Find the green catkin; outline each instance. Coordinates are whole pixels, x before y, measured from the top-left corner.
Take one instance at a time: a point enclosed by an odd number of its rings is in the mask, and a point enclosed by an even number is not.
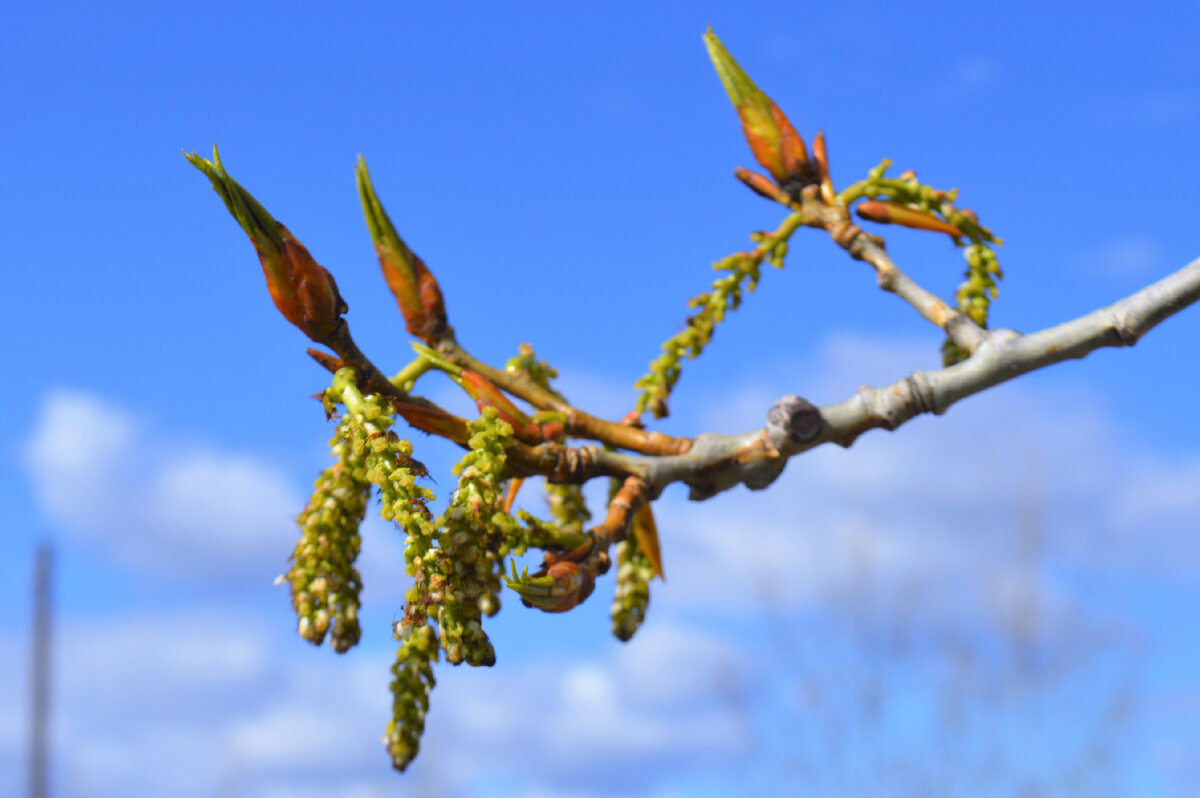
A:
[[[552,387],[552,381],[559,376],[559,371],[549,364],[545,360],[539,359],[531,345],[523,342],[520,347],[518,355],[508,360],[506,364],[506,370],[517,373],[557,398],[562,399],[562,395]]]
[[[341,654],[360,641],[361,631],[358,616],[361,578],[354,564],[360,550],[359,527],[365,514],[371,485],[363,477],[363,457],[354,454],[344,440],[347,425],[343,420],[330,444],[338,462],[324,471],[316,481],[314,492],[298,520],[301,536],[292,555],[292,565],[285,577],[290,584],[293,605],[298,617],[298,633],[312,644],[321,645],[328,632],[333,648]]]
[[[434,628],[426,623],[408,630],[396,653],[396,659],[392,667],[391,691],[393,699],[393,712],[383,737],[395,768],[403,772],[417,755],[429,705],[429,696],[436,682],[431,665],[437,661],[439,642]]]
[[[513,428],[500,418],[495,408],[486,407],[480,419],[471,424],[470,450],[454,468],[459,484],[439,522],[439,548],[438,569],[433,587],[440,597],[437,617],[442,646],[448,662],[489,666],[495,663],[494,649],[482,626],[482,617],[494,615],[500,608],[499,593],[504,572],[504,557],[515,549],[524,550],[519,527],[513,519],[499,510],[502,499],[506,451],[513,441]]]
[[[611,609],[613,635],[624,642],[630,640],[644,621],[650,598],[649,581],[654,577],[654,569],[649,557],[638,549],[636,539],[631,536],[616,546],[617,575],[614,599]]]
[[[754,292],[761,275],[761,265],[764,260],[777,268],[784,266],[788,238],[803,224],[805,217],[801,212],[789,215],[775,232],[752,236],[758,245],[752,252],[735,253],[715,263],[713,268],[726,273],[713,282],[709,291],[690,300],[689,307],[698,311],[688,318],[683,329],[663,343],[661,355],[651,362],[649,371],[636,382],[634,388],[641,390],[636,407],[639,412],[650,411],[657,419],[668,415],[667,400],[681,373],[683,358],[693,359],[700,355],[712,338],[717,325],[725,319],[727,313],[740,307],[745,291]]]
[[[580,485],[547,483],[545,489],[550,513],[557,523],[557,527],[564,533],[571,535],[583,534],[585,524],[592,518]]]

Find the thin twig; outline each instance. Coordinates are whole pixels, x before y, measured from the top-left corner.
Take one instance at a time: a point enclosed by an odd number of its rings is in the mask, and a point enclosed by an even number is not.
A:
[[[803,191],[802,206],[808,214],[819,222],[835,242],[856,259],[865,261],[875,269],[880,288],[894,294],[908,302],[920,315],[940,328],[966,354],[974,353],[988,333],[964,313],[950,306],[938,296],[926,290],[904,273],[872,236],[850,221],[848,212],[843,208],[828,205],[819,198],[819,187],[811,186]]]
[[[519,374],[510,371],[497,369],[475,358],[450,335],[439,341],[439,351],[449,360],[457,365],[476,371],[507,392],[528,402],[538,409],[561,413],[566,419],[565,432],[568,436],[602,442],[618,448],[653,456],[681,454],[690,448],[690,439],[673,437],[657,431],[648,431],[617,422],[604,420],[580,410]]]

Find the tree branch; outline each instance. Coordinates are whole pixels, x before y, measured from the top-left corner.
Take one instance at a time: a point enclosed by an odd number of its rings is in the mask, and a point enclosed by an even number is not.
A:
[[[941,414],[959,400],[1032,371],[1069,359],[1081,358],[1099,348],[1131,346],[1157,324],[1200,299],[1200,258],[1178,271],[1112,305],[1042,331],[1024,335],[1012,330],[985,331],[975,353],[963,362],[939,370],[919,371],[882,388],[862,387],[854,397],[819,409],[797,396],[782,397],[771,409],[765,428],[739,435],[702,434],[696,437],[690,450],[678,456],[645,457],[609,452],[591,452],[592,466],[607,473],[617,470],[643,478],[649,483],[651,496],[655,496],[668,484],[679,481],[691,486],[690,499],[701,500],[742,483],[754,490],[767,488],[782,471],[788,458],[826,442],[848,447],[864,432],[877,428],[892,430],[921,413]]]

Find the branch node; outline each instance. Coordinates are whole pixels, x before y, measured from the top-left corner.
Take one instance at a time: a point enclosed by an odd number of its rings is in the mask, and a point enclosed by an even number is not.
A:
[[[798,445],[810,444],[824,431],[825,424],[819,409],[807,400],[797,395],[785,395],[773,404],[767,415],[767,432],[770,442],[778,449],[784,448],[785,441]]]
[[[573,482],[575,476],[588,470],[592,463],[593,458],[591,447],[561,447],[561,456],[557,459],[551,472],[547,474],[547,479],[550,483],[559,484],[569,484]]]
[[[1120,342],[1120,345],[1124,347],[1131,347],[1135,345],[1139,339],[1137,332],[1130,328],[1127,316],[1114,312],[1113,314],[1113,328]]]
[[[935,401],[935,394],[930,389],[927,379],[923,373],[918,372],[908,376],[905,380],[912,397],[912,407],[915,412],[914,415],[929,413],[939,415],[946,409],[937,407]]]
[[[863,260],[863,242],[861,237],[863,233],[862,228],[850,221],[843,219],[834,223],[829,229],[830,235],[837,244],[846,250],[855,259]]]

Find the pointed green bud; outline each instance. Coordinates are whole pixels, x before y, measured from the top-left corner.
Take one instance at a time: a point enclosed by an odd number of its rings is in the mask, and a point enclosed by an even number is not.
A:
[[[438,284],[423,262],[401,239],[376,194],[364,159],[360,155],[356,170],[357,185],[368,228],[373,240],[384,278],[393,294],[404,318],[409,333],[433,345],[445,331],[447,322],[443,298]]]
[[[742,122],[743,131],[756,159],[772,176],[781,187],[790,188],[784,184],[798,181],[802,184],[813,181],[812,169],[804,142],[787,118],[771,99],[759,89],[722,44],[710,27],[703,36],[711,60]]]
[[[217,148],[214,143],[212,161],[208,161],[195,153],[185,153],[185,158],[209,178],[213,188],[221,198],[231,214],[247,234],[261,257],[279,257],[284,245],[278,230],[278,221],[247,191],[226,173]]]
[[[209,161],[193,153],[184,156],[207,176],[230,212],[249,237],[258,255],[273,302],[281,313],[311,339],[319,343],[324,342],[342,324],[341,315],[348,311],[331,274],[319,264],[302,244],[237,182],[227,174],[214,144],[213,160]]]

